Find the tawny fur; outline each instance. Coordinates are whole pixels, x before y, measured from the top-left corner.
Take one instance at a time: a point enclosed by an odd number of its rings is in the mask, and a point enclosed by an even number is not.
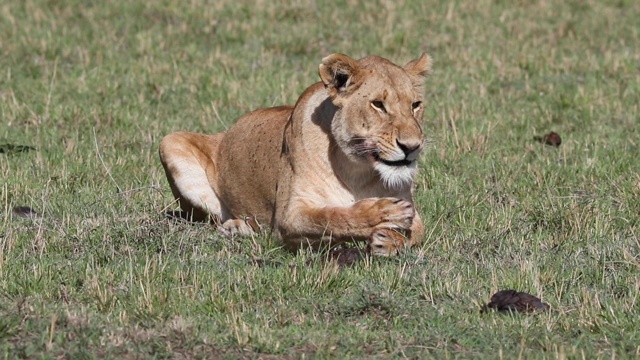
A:
[[[221,224],[221,230],[229,234],[251,234],[255,229],[244,220],[248,216],[268,226],[291,248],[307,245],[318,247],[350,241],[367,241],[373,253],[379,255],[395,254],[400,248],[417,244],[424,234],[422,222],[413,205],[412,190],[418,156],[423,146],[422,117],[423,113],[422,98],[424,77],[430,72],[431,58],[426,54],[402,67],[380,57],[369,57],[356,61],[340,53],[325,57],[319,67],[321,81],[305,90],[295,105],[258,110],[242,117],[228,131],[213,135],[179,132],[165,136],[160,145],[160,156],[173,193],[183,210],[195,220],[213,219]]]

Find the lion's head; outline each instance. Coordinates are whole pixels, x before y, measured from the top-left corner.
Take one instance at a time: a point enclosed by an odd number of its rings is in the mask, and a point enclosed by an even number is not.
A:
[[[421,125],[423,113],[423,81],[430,71],[432,58],[425,54],[402,67],[398,66],[383,58],[372,56],[357,61],[345,55],[333,54],[323,59],[319,67],[319,74],[334,104],[338,109],[331,127],[332,134],[339,147],[353,161],[373,167],[379,175],[385,186],[392,188],[406,185],[412,182],[417,169],[417,158],[423,147],[424,138]]]

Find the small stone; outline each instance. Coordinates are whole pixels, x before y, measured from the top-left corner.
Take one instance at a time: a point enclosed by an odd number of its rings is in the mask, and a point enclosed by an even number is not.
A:
[[[505,290],[499,291],[492,296],[489,303],[484,306],[481,311],[485,312],[491,309],[503,312],[525,312],[529,313],[539,311],[545,311],[550,310],[550,306],[544,303],[537,297],[527,293],[509,289],[510,290]]]
[[[339,267],[351,266],[364,258],[365,254],[363,251],[357,248],[342,248],[340,249],[335,249],[330,251],[328,255],[328,260],[332,260],[336,262]]]
[[[562,142],[560,135],[552,131],[542,136],[534,136],[534,140],[543,143],[547,145],[558,147]]]
[[[17,206],[12,209],[12,211],[15,216],[27,218],[34,218],[39,216],[39,214],[33,209],[29,207],[25,206]]]

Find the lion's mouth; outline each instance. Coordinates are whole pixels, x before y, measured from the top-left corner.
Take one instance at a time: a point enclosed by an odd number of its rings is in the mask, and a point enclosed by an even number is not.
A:
[[[352,146],[355,151],[357,155],[362,156],[368,159],[373,162],[377,162],[381,163],[390,167],[404,167],[412,165],[416,160],[411,160],[405,159],[393,161],[384,159],[380,156],[380,152],[374,144],[368,143],[365,140],[360,139],[353,141]]]
[[[379,155],[379,153],[373,153],[373,156],[374,160],[381,162],[386,165],[394,167],[407,166],[411,165],[412,161],[406,159],[395,161],[391,161],[382,159]]]

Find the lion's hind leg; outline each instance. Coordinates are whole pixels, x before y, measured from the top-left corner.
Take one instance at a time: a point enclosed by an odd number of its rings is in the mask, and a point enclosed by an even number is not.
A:
[[[222,217],[223,207],[214,190],[216,178],[216,165],[214,160],[218,145],[224,134],[207,135],[187,132],[177,132],[165,136],[161,142],[159,152],[162,163],[173,194],[184,213],[182,217],[192,221],[204,221],[211,220],[218,221]]]
[[[254,217],[247,216],[243,219],[229,219],[225,221],[218,229],[225,235],[231,237],[238,236],[245,236],[254,234],[259,232],[261,229],[260,225]]]

